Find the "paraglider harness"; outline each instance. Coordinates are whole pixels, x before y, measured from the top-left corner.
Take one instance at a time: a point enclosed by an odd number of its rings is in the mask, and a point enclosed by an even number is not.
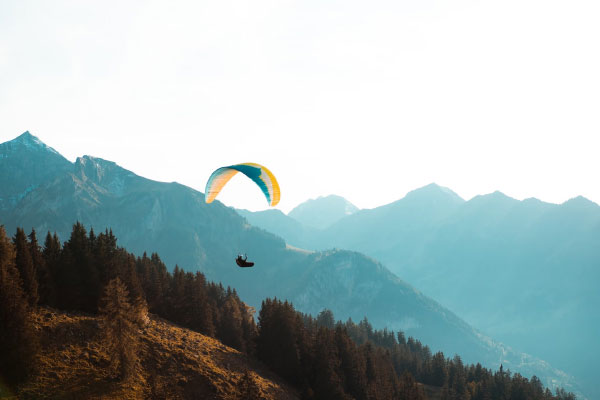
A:
[[[236,259],[236,264],[240,267],[244,268],[246,267],[250,267],[254,266],[254,263],[252,262],[247,261],[247,255],[246,257],[245,253],[243,257],[240,253]]]

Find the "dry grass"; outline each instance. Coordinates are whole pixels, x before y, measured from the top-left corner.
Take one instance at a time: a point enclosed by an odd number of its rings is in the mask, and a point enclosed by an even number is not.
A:
[[[39,358],[38,371],[19,391],[19,398],[26,399],[204,399],[241,399],[238,383],[246,369],[251,374],[265,399],[298,399],[297,393],[279,380],[260,363],[249,359],[243,354],[210,337],[179,327],[153,316],[141,332],[140,360],[134,377],[127,382],[121,382],[111,377],[108,369],[109,357],[101,341],[99,320],[92,316],[65,313],[43,308],[33,316],[42,339],[42,350]]]

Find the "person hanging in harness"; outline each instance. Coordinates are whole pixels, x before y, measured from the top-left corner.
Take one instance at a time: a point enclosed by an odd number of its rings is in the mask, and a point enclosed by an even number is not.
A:
[[[247,256],[245,253],[242,257],[242,254],[238,254],[238,256],[236,259],[236,264],[240,267],[244,268],[246,267],[250,267],[254,266],[254,263],[252,262],[247,261]]]

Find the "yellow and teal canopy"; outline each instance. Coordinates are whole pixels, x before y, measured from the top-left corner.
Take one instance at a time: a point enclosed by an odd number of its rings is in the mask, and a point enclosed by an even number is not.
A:
[[[219,168],[212,173],[206,185],[205,194],[205,199],[208,204],[214,200],[225,185],[236,173],[241,172],[256,183],[261,189],[271,207],[277,205],[280,199],[280,190],[279,185],[275,177],[270,170],[260,164],[252,163],[243,163]]]

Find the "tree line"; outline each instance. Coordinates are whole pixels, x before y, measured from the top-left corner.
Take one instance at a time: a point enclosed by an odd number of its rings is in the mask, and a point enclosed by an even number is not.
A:
[[[148,311],[179,325],[216,338],[226,344],[262,361],[299,390],[304,399],[425,399],[424,384],[439,388],[442,399],[501,400],[572,400],[575,396],[560,389],[553,395],[536,376],[529,379],[502,369],[494,372],[479,365],[465,365],[458,355],[450,359],[440,352],[435,353],[415,339],[386,330],[375,330],[366,318],[358,323],[352,321],[336,322],[331,311],[325,310],[315,317],[297,312],[291,303],[275,299],[264,299],[256,323],[253,309],[240,300],[235,290],[206,280],[202,273],[185,272],[176,265],[171,273],[157,254],[136,256],[117,245],[117,239],[109,229],[97,235],[78,222],[74,225],[69,239],[63,245],[56,234],[47,233],[43,246],[39,245],[35,229],[28,236],[20,227],[11,239],[0,225],[0,369],[9,385],[25,380],[35,365],[35,355],[40,347],[28,311],[41,305],[69,311],[79,311],[103,316],[103,329],[116,359],[110,365],[123,380],[134,375],[139,327],[143,325]],[[250,382],[245,384],[253,398],[260,396]]]

